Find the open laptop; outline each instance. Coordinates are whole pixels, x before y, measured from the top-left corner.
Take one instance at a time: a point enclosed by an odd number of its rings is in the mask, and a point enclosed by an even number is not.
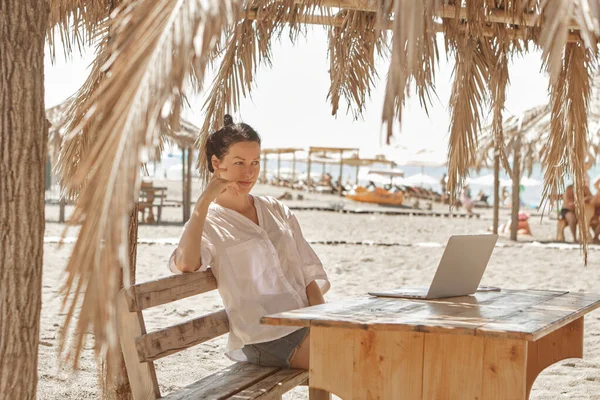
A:
[[[498,238],[496,234],[487,234],[483,235],[455,235],[450,237],[432,282],[429,288],[403,288],[395,290],[380,292],[369,292],[370,295],[381,297],[414,298],[421,299],[433,299],[462,296],[473,294],[477,291],[481,280]],[[483,287],[479,290],[500,290],[497,288]]]

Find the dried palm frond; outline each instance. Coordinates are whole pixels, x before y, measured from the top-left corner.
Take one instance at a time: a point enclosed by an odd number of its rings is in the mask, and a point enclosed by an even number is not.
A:
[[[257,39],[253,20],[244,20],[237,23],[230,33],[225,53],[221,62],[219,70],[213,81],[206,101],[203,108],[207,114],[200,132],[200,142],[210,133],[221,127],[225,113],[231,110],[237,111],[242,97],[249,94],[253,84],[258,60]],[[206,182],[209,177],[205,166],[198,164],[202,181]],[[260,55],[266,60],[270,60],[270,51],[268,47]],[[197,163],[200,163],[202,158],[200,156]]]
[[[568,40],[569,26],[574,12],[575,4],[575,0],[542,0],[542,7],[544,19],[544,24],[539,38],[539,42],[543,50],[542,57],[549,71],[551,84],[555,84],[563,65],[563,53]]]
[[[81,185],[76,186],[72,184],[80,162],[88,158],[91,147],[96,137],[91,137],[86,128],[73,135],[74,129],[82,124],[82,120],[89,110],[90,105],[88,101],[92,96],[93,92],[97,89],[106,72],[103,67],[110,57],[108,46],[109,36],[105,35],[97,45],[95,59],[90,73],[81,88],[66,102],[68,106],[64,112],[64,130],[66,134],[60,150],[59,161],[55,167],[55,171],[65,192],[65,196],[70,199],[75,199],[81,189]]]
[[[505,149],[503,130],[503,113],[505,106],[506,92],[509,81],[508,59],[510,48],[510,42],[506,39],[505,30],[497,29],[497,34],[495,40],[487,40],[491,44],[490,77],[490,91],[493,108],[492,130],[493,134],[494,150],[505,170],[509,172],[509,176],[513,176],[508,160]]]
[[[551,84],[551,95],[552,113],[551,132],[544,164],[546,168],[543,195],[544,201],[554,202],[558,194],[564,192],[564,175],[572,175],[574,184],[575,212],[579,227],[585,262],[587,262],[587,244],[589,240],[589,227],[584,216],[585,196],[584,192],[586,171],[585,163],[588,152],[588,134],[587,111],[589,102],[591,82],[590,69],[590,55],[581,43],[569,43],[566,47],[561,71],[555,82]]]
[[[459,32],[452,34],[447,31],[447,35],[457,35],[454,43],[456,59],[454,69],[455,80],[453,84],[450,102],[451,118],[448,159],[448,190],[452,197],[456,195],[460,184],[466,176],[469,168],[473,166],[476,158],[477,134],[481,127],[481,113],[486,98],[489,76],[489,65],[491,57],[488,44],[470,36],[464,36]]]
[[[116,299],[120,284],[120,270],[129,268],[127,252],[129,217],[139,190],[139,168],[144,150],[156,144],[158,128],[172,114],[172,106],[179,97],[184,80],[190,72],[190,66],[194,57],[198,60],[197,67],[202,68],[224,26],[229,23],[239,4],[235,2],[216,0],[208,4],[190,0],[140,0],[119,9],[111,26],[110,58],[102,68],[107,72],[98,87],[79,109],[86,114],[76,116],[82,123],[72,131],[75,136],[84,130],[96,139],[86,158],[80,162],[70,184],[73,188],[80,186],[84,180],[88,181],[80,195],[70,224],[83,224],[67,268],[67,279],[63,289],[65,296],[65,308],[69,302],[61,344],[61,351],[65,345],[65,334],[79,303],[81,308],[75,329],[75,342],[67,355],[76,366],[86,331],[94,332],[96,354],[116,350]]]
[[[121,2],[130,0],[100,0],[96,1],[76,0],[49,0],[49,19],[47,31],[47,37],[49,44],[51,58],[54,62],[56,53],[56,32],[60,35],[61,41],[65,50],[65,56],[71,55],[75,46],[81,54],[85,46],[89,45],[97,38],[101,36],[104,25],[110,14]]]
[[[375,67],[376,58],[375,51],[380,57],[385,46],[382,42],[384,38],[375,28],[376,17],[375,13],[355,11],[346,11],[343,16],[343,21],[341,27],[333,27],[329,32],[329,49],[330,67],[329,72],[331,80],[331,84],[328,95],[332,104],[332,115],[336,115],[339,105],[340,97],[345,97],[348,103],[348,110],[352,110],[355,120],[362,115],[367,99],[370,95],[377,73]]]
[[[409,82],[412,76],[416,79],[417,86],[422,88],[428,78],[433,76],[434,61],[438,51],[432,52],[432,44],[435,49],[435,32],[432,28],[434,11],[441,5],[441,1],[435,0],[414,1],[410,0],[383,0],[378,8],[381,23],[390,19],[393,6],[393,10],[391,59],[382,116],[382,122],[387,128],[387,140],[391,139],[394,120],[401,121],[403,107]],[[419,72],[423,67],[431,68],[428,73],[423,74]],[[421,99],[424,103],[425,96],[421,95]]]

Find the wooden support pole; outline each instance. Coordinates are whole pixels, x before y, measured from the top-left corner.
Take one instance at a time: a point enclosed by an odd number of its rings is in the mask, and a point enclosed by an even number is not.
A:
[[[191,212],[192,190],[192,163],[193,153],[192,148],[187,148],[187,168],[186,173],[187,177],[186,186],[186,190],[187,200],[186,198],[187,206],[187,216],[186,223],[191,216]]]
[[[278,153],[277,156],[277,185],[279,186],[281,182],[280,176],[281,160],[281,153]]]
[[[292,176],[291,180],[292,186],[293,187],[295,180],[295,175],[296,159],[296,155],[294,150],[293,154],[292,167]]]
[[[343,160],[343,151],[340,151],[340,168],[339,172],[338,191],[338,195],[341,196],[342,194],[342,189],[343,185],[342,185],[343,165],[344,165]]]
[[[496,234],[498,233],[499,221],[499,207],[500,203],[499,192],[499,169],[500,171],[499,149],[495,148],[494,151],[494,197],[493,220],[493,233]]]
[[[513,167],[512,201],[512,208],[511,229],[510,236],[511,240],[515,241],[517,240],[518,222],[518,216],[520,205],[520,186],[521,168],[520,164],[521,162],[520,158],[521,148],[521,136],[517,134],[517,138],[515,143]]]
[[[265,154],[263,154],[263,162],[262,179],[262,184],[267,183],[267,160],[268,156],[265,152]]]
[[[492,10],[486,22],[490,23],[509,24],[515,26],[508,31],[512,32],[511,37],[517,39],[526,39],[519,26],[533,27],[537,27],[532,21],[539,17],[535,14],[528,14],[523,24],[515,23],[511,16],[507,15],[504,10]],[[306,24],[342,27],[344,19],[341,17],[322,15],[302,15],[294,18],[294,22]],[[376,9],[372,2],[367,1],[365,6],[355,5],[358,2],[346,1],[341,2],[329,0],[323,2],[322,6],[339,7],[350,10],[369,12],[376,12]],[[456,11],[455,6],[444,6],[442,10],[435,16],[442,19],[455,19]],[[265,19],[258,10],[250,9],[245,12],[245,19],[252,20],[263,20]],[[482,32],[484,37],[494,37],[497,35],[492,27],[485,27]],[[581,41],[580,35],[575,32],[570,32],[568,36],[567,42],[577,42]],[[440,23],[433,23],[435,32],[444,32],[444,26]],[[459,19],[466,21],[466,9],[462,8],[459,13]],[[389,21],[381,28],[389,30],[392,28],[393,21]],[[573,23],[570,29],[578,31],[579,27]],[[466,32],[466,27],[461,27],[462,31]],[[345,3],[341,6],[340,7],[340,3]],[[336,3],[336,5],[330,4],[331,3]]]
[[[181,164],[182,166],[182,209],[183,213],[182,217],[184,225],[188,220],[188,215],[186,210],[190,210],[186,203],[187,199],[186,189],[187,191],[186,182],[186,175],[185,171],[186,167],[186,149],[181,146],[182,158]]]
[[[311,189],[312,184],[311,173],[311,152],[310,149],[308,153],[307,166],[307,191],[310,191]]]

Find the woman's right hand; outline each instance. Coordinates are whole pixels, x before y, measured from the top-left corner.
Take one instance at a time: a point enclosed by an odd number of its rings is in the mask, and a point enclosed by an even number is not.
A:
[[[219,195],[226,191],[230,191],[235,196],[239,195],[239,188],[238,183],[234,181],[230,181],[221,177],[222,173],[228,171],[225,169],[217,168],[214,172],[207,186],[201,196],[204,200],[210,203],[216,199]]]

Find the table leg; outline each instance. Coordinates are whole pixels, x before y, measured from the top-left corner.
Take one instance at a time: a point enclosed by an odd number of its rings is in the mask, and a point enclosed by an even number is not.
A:
[[[527,397],[528,399],[533,384],[539,373],[549,366],[559,361],[569,358],[583,358],[583,348],[584,316],[549,334],[534,342],[530,342],[528,347],[527,378]]]

